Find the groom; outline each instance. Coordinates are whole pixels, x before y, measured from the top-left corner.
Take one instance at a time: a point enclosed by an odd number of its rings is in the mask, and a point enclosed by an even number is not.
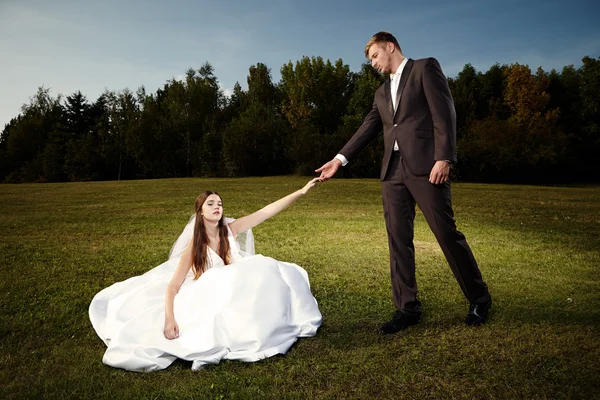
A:
[[[320,179],[326,180],[334,176],[338,169],[352,160],[383,130],[384,150],[381,173],[383,205],[388,238],[393,296],[397,310],[392,319],[381,327],[381,333],[392,334],[418,323],[421,316],[421,303],[417,296],[413,238],[415,211],[415,203],[421,209],[470,305],[465,321],[467,325],[478,325],[486,321],[491,304],[491,298],[465,236],[457,230],[453,216],[449,178],[450,164],[456,161],[456,118],[453,102],[447,81],[437,60],[433,58],[414,60],[405,58],[395,37],[388,32],[379,32],[370,39],[365,48],[365,55],[381,73],[390,73],[390,78],[376,91],[372,108],[359,129],[336,156],[316,171],[321,173]]]

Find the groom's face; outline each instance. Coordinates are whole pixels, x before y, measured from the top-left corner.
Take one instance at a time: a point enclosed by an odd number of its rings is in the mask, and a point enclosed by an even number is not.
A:
[[[392,43],[379,42],[381,43],[374,43],[369,49],[369,59],[371,60],[372,66],[382,73],[391,73],[391,57],[394,47]]]

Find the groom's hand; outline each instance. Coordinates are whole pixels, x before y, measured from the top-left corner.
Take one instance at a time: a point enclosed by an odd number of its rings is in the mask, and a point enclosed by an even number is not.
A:
[[[334,176],[337,171],[341,165],[342,163],[339,159],[335,158],[334,158],[315,171],[315,172],[319,173],[320,172],[321,174],[319,178],[322,182],[323,181],[327,180]]]
[[[438,161],[434,165],[430,173],[429,182],[436,185],[442,184],[448,181],[450,168],[450,163],[446,161]]]

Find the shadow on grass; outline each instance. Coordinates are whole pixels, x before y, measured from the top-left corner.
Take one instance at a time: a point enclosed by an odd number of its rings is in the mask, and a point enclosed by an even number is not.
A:
[[[463,329],[477,333],[477,327],[467,327],[464,322],[468,308],[466,300],[457,303],[456,299],[444,298],[426,301],[423,305],[423,316],[419,324],[397,334],[385,335],[379,332],[380,326],[391,318],[395,309],[390,299],[388,304],[379,297],[365,292],[337,292],[333,296],[333,290],[329,289],[328,305],[321,309],[324,316],[324,321],[317,335],[323,346],[343,350],[350,350],[387,344],[407,335],[419,335],[427,331],[433,331],[442,336],[445,332]],[[600,327],[600,310],[583,308],[579,305],[568,304],[564,306],[538,300],[527,302],[523,299],[505,299],[496,295],[486,328],[494,330],[517,329],[533,325],[552,327],[559,329],[573,327],[589,328]],[[356,304],[362,303],[375,306],[371,309],[358,307],[335,308],[336,298],[345,299],[353,299]]]

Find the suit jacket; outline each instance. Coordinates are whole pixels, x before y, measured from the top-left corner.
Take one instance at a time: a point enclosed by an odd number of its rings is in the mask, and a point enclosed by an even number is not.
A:
[[[429,174],[436,160],[447,160],[456,163],[456,116],[453,101],[447,81],[436,58],[415,60],[409,59],[403,70],[398,88],[398,106],[394,113],[389,79],[376,91],[372,108],[361,126],[339,153],[345,156],[349,161],[354,159],[379,133],[383,128],[384,140],[384,151],[380,179],[385,180],[391,160],[395,139],[398,143],[401,155],[404,159],[406,166],[413,175],[420,176]]]

